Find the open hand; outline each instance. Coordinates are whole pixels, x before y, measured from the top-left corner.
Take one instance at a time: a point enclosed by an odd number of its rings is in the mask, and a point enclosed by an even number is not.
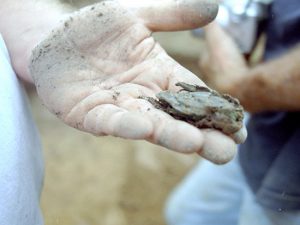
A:
[[[218,131],[210,129],[200,130],[184,122],[176,120],[167,114],[155,108],[147,101],[139,97],[148,96],[154,97],[156,93],[166,90],[179,90],[175,85],[178,81],[205,86],[203,82],[195,75],[181,66],[169,56],[151,36],[151,32],[190,29],[205,25],[213,19],[217,12],[217,5],[208,0],[187,0],[143,1],[105,1],[85,8],[73,14],[56,29],[42,42],[35,49],[32,56],[30,69],[39,94],[47,108],[69,125],[78,129],[97,135],[110,135],[132,139],[143,139],[179,152],[188,153],[197,152],[204,157],[216,163],[224,163],[230,160],[235,153],[236,146],[233,139],[238,143],[244,141],[246,135],[243,129],[233,137],[229,137]]]

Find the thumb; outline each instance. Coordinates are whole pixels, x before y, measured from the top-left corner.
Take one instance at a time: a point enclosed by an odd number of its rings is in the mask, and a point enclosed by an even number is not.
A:
[[[149,0],[145,1],[137,0],[119,0],[120,4],[131,11],[140,18],[149,29],[153,31],[173,31],[193,29],[198,27],[202,27],[210,22],[216,17],[218,10],[218,5],[216,0]]]

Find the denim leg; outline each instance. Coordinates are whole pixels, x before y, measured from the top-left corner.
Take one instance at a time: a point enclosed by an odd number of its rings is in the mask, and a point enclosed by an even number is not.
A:
[[[295,225],[299,225],[300,223],[300,211],[285,212],[283,211],[275,211],[265,208],[260,205],[255,201],[255,197],[248,187],[247,186],[244,193],[243,202],[241,208],[240,218],[239,221],[239,225]]]
[[[225,165],[215,165],[203,159],[178,186],[170,196],[166,203],[165,216],[168,225],[234,225],[238,223],[244,185],[245,185],[240,169],[237,158]]]

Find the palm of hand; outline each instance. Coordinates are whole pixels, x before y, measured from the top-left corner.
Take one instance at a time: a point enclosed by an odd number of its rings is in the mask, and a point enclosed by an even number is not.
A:
[[[135,16],[114,2],[106,2],[85,9],[71,16],[67,21],[36,48],[33,54],[31,66],[31,72],[37,87],[39,95],[48,109],[54,113],[66,123],[78,129],[98,135],[111,135],[133,139],[144,139],[181,152],[194,152],[203,150],[205,143],[203,139],[204,133],[188,124],[175,120],[168,115],[156,109],[148,102],[138,97],[143,96],[154,96],[157,92],[168,89],[175,90],[175,84],[179,81],[204,85],[197,77],[182,67],[166,54],[162,48],[151,38],[151,31]],[[232,140],[216,131],[210,131],[208,136],[217,135],[227,144],[229,149],[234,149]],[[225,154],[221,160],[225,157],[232,157]]]

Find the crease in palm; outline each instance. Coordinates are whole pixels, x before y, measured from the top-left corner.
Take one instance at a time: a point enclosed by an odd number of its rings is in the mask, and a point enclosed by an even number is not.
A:
[[[133,139],[144,139],[149,141],[180,152],[191,153],[203,150],[205,132],[181,121],[176,120],[167,114],[155,108],[140,96],[153,96],[157,93],[164,90],[177,90],[175,83],[180,81],[201,85],[205,85],[198,77],[181,66],[170,57],[166,53],[152,37],[151,32],[142,20],[113,1],[109,1],[95,6],[89,7],[74,14],[48,36],[43,42],[39,44],[33,52],[30,69],[40,97],[48,109],[54,113],[70,126],[97,135],[110,135]],[[207,134],[210,138],[216,133],[229,148],[234,148],[232,139],[215,131],[211,131]]]

